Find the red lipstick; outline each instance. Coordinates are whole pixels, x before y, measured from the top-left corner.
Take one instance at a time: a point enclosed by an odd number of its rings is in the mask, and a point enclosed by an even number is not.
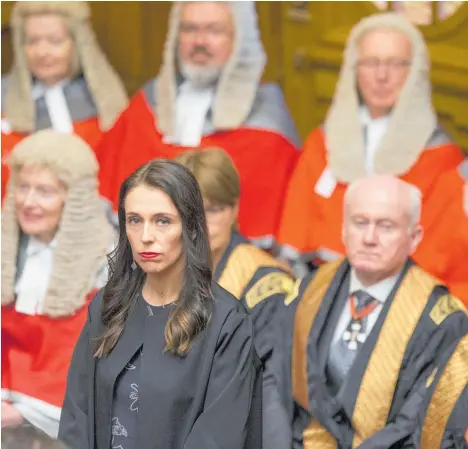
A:
[[[150,252],[143,252],[138,254],[145,259],[151,259],[156,257],[160,255],[160,253]]]

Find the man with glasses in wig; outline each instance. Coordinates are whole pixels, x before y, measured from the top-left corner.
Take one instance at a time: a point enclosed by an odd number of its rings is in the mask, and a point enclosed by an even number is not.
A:
[[[347,43],[340,75],[333,100],[323,125],[312,132],[306,140],[301,157],[293,174],[286,198],[278,239],[281,249],[281,256],[295,266],[298,276],[324,262],[334,260],[344,254],[344,246],[341,240],[341,229],[344,192],[350,183],[366,175],[379,174],[393,175],[417,187],[422,192],[422,224],[425,230],[425,236],[414,255],[414,260],[433,275],[440,277],[450,285],[450,280],[445,275],[448,264],[453,263],[449,256],[442,261],[433,246],[438,237],[433,231],[439,225],[427,214],[445,193],[433,187],[444,172],[454,169],[463,159],[462,153],[440,126],[432,103],[429,70],[430,64],[428,50],[420,31],[398,13],[382,13],[365,18],[352,29]],[[445,233],[449,233],[451,228],[444,228]]]
[[[232,158],[241,176],[241,196],[239,216],[240,230],[257,245],[267,249],[272,247],[279,223],[285,192],[299,153],[296,132],[279,87],[272,84],[260,84],[266,58],[260,38],[254,1],[237,2],[175,2],[170,17],[161,70],[157,78],[150,81],[137,93],[112,130],[104,137],[97,151],[101,169],[101,193],[117,207],[119,189],[123,180],[139,166],[154,158],[173,158],[179,153],[198,147],[220,147],[225,149]]]

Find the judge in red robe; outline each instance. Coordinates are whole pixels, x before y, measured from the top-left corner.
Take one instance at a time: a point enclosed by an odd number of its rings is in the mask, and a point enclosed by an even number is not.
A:
[[[87,318],[88,305],[95,291],[107,282],[106,255],[115,238],[112,227],[108,222],[98,194],[97,179],[98,165],[92,150],[83,140],[74,135],[59,133],[52,130],[42,130],[24,139],[13,150],[9,159],[11,174],[2,212],[1,335],[2,345],[1,350],[2,426],[27,421],[53,437],[57,436],[62,404],[65,392],[67,375],[74,347]]]
[[[424,246],[418,254],[421,260],[425,261],[428,270],[448,284],[452,293],[462,300],[468,308],[468,266],[466,262],[468,255],[468,162],[466,158],[458,167],[443,174],[433,189],[434,195],[430,208],[423,209],[423,219],[425,223],[425,232],[431,240],[430,244]]]
[[[94,148],[103,132],[110,127],[129,101],[123,85],[97,43],[90,21],[90,9],[86,2],[51,2],[45,1],[33,2],[21,1],[14,4],[12,15],[13,52],[14,58],[12,70],[2,81],[1,128],[2,136],[2,201],[4,197],[9,175],[6,158],[16,144],[29,134],[40,129],[51,128],[59,132],[77,134]]]
[[[154,158],[173,158],[179,153],[193,148],[219,146],[226,150],[233,160],[241,176],[241,195],[239,217],[240,231],[257,244],[265,248],[271,247],[278,227],[286,188],[298,155],[298,139],[280,89],[274,84],[260,84],[265,62],[265,54],[260,40],[254,2],[174,2],[164,53],[164,61],[158,77],[148,82],[134,97],[113,128],[105,134],[98,147],[97,154],[100,165],[101,194],[110,199],[116,211],[120,185],[126,177],[141,165]]]
[[[344,60],[332,105],[323,126],[313,131],[308,137],[289,186],[278,237],[282,256],[296,266],[298,274],[303,274],[309,266],[336,259],[345,253],[341,237],[341,227],[343,216],[343,199],[346,188],[354,180],[373,174],[391,174],[418,187],[422,194],[423,227],[426,228],[425,216],[446,193],[442,190],[434,191],[434,186],[443,173],[456,167],[463,159],[462,152],[439,126],[431,98],[431,87],[429,75],[429,56],[422,34],[402,16],[391,12],[365,18],[352,30],[344,56]],[[437,237],[428,230],[413,257],[418,264],[432,274],[440,274],[430,269],[436,256],[433,250]],[[445,228],[446,233],[450,233],[450,228]],[[450,279],[442,278],[449,283]]]

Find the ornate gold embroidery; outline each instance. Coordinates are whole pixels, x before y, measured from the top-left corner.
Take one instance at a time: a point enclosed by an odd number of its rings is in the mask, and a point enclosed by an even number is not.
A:
[[[298,297],[299,291],[300,286],[303,279],[299,279],[295,281],[293,286],[292,286],[290,291],[286,298],[285,297],[284,303],[287,307],[288,306]]]
[[[326,428],[321,425],[318,421],[313,419],[311,423],[305,430],[303,433],[303,445],[304,449],[337,449],[337,442],[335,438],[328,432]]]
[[[439,325],[451,314],[461,310],[466,310],[462,302],[457,298],[449,294],[440,297],[430,313],[430,318],[434,321],[436,325]]]
[[[287,272],[288,268],[275,259],[267,253],[250,244],[240,244],[234,248],[229,257],[227,264],[218,282],[223,287],[237,298],[240,299],[246,287],[251,280],[257,270],[262,267],[279,267]]]
[[[362,380],[353,415],[353,421],[355,432],[353,443],[353,449],[386,425],[405,351],[422,314],[432,291],[438,282],[417,266],[412,266],[404,278],[393,300],[370,358]]]
[[[342,261],[338,261],[322,265],[305,291],[302,297],[295,315],[293,344],[292,363],[292,386],[294,399],[305,409],[309,411],[309,405],[307,371],[308,356],[307,355],[307,347],[310,331],[325,294]],[[317,447],[322,447],[319,443],[323,444],[324,449],[333,449],[337,447],[336,442],[332,435],[314,419],[311,423],[305,430],[303,435],[304,443],[304,449],[311,449]]]
[[[293,287],[294,281],[289,275],[283,272],[273,272],[264,276],[254,284],[245,295],[247,307],[251,309],[267,298],[275,294],[283,294],[288,295]]]
[[[445,368],[438,382],[428,408],[423,426],[421,443],[421,447],[428,448],[440,448],[445,429],[456,402],[462,393],[468,381],[468,334],[460,341]]]

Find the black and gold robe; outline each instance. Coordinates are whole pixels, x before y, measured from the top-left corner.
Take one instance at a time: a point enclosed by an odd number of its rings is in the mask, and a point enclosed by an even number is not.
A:
[[[287,435],[287,419],[280,401],[275,379],[275,374],[272,368],[272,364],[276,335],[280,321],[285,309],[285,300],[294,285],[294,280],[288,268],[283,265],[267,253],[254,246],[239,233],[233,231],[230,242],[215,271],[214,279],[224,288],[240,300],[249,312],[253,319],[255,348],[262,362],[264,371],[263,378],[263,449],[283,449],[289,442]]]
[[[454,343],[442,356],[433,373],[426,383],[427,389],[418,419],[416,432],[412,435],[411,442],[403,447],[410,449],[468,449],[468,323],[466,329],[466,335]]]
[[[284,316],[286,321],[282,327],[288,335],[281,336],[279,344],[284,343],[276,369],[280,370],[280,390],[291,421],[293,448],[348,449],[358,447],[369,449],[399,447],[406,439],[423,400],[425,380],[429,377],[437,359],[465,331],[466,317],[462,303],[450,295],[445,287],[409,260],[347,375],[337,394],[333,394],[327,382],[326,368],[333,332],[348,299],[350,266],[347,260],[324,264],[316,273],[298,282],[289,315]],[[391,431],[381,433],[377,439],[371,438],[388,426],[392,426]]]

